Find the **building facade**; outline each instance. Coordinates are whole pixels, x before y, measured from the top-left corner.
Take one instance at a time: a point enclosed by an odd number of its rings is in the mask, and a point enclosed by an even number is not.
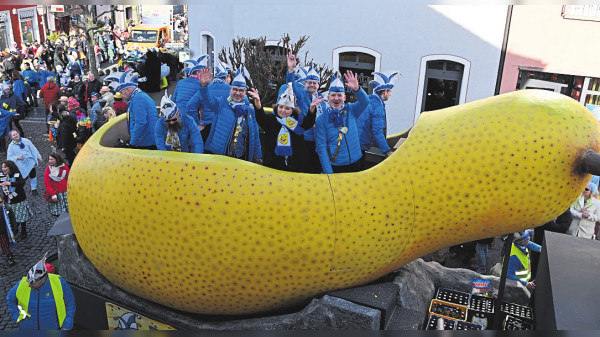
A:
[[[262,1],[260,7],[232,0],[224,0],[200,5],[188,5],[189,45],[193,57],[231,47],[231,41],[237,37],[255,38],[263,36],[274,45],[286,32],[294,41],[306,34],[309,39],[303,50],[309,51],[309,58],[320,64],[326,63],[330,68],[342,70],[349,69],[359,73],[361,83],[366,89],[373,71],[397,70],[402,74],[387,105],[388,117],[388,134],[404,131],[415,123],[421,112],[443,105],[456,105],[494,95],[508,11],[508,5],[486,6],[441,6],[407,5],[389,0],[380,1],[370,6],[365,6],[364,2],[353,0],[340,4],[309,0],[303,1],[301,5],[271,0]]]
[[[35,41],[45,42],[43,19],[38,12],[36,5],[0,5],[0,51],[10,47],[14,41],[19,49],[22,42],[31,43]]]
[[[500,94],[516,90],[534,88],[559,92],[572,97],[588,107],[600,105],[600,65],[598,58],[600,50],[594,43],[600,38],[600,5],[561,5],[527,6],[513,6],[505,63],[501,81]]]

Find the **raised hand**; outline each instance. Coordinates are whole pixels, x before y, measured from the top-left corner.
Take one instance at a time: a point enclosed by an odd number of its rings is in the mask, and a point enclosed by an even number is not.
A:
[[[288,72],[293,73],[297,64],[297,60],[296,58],[291,51],[289,52],[288,53],[287,58]]]
[[[212,72],[210,68],[208,67],[201,69],[199,76],[200,83],[203,87],[210,83],[210,82],[212,79]]]
[[[247,91],[248,95],[252,97],[254,101],[254,107],[257,109],[261,109],[262,106],[261,103],[258,91],[254,88],[251,89]]]
[[[309,111],[312,112],[316,111],[316,106],[317,106],[323,102],[324,102],[324,98],[322,97],[318,97],[312,101],[309,108]]]
[[[354,91],[358,91],[359,90],[358,75],[349,70],[347,70],[347,72],[343,75],[346,82],[346,86],[352,90]]]

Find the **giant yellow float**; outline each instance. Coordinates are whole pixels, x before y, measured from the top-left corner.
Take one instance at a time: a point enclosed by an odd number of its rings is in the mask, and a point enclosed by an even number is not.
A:
[[[571,98],[544,91],[521,91],[422,114],[405,143],[387,160],[367,171],[346,174],[314,175],[282,172],[251,163],[215,155],[199,155],[113,148],[116,138],[126,136],[124,118],[114,120],[94,134],[80,152],[74,164],[69,183],[69,197],[73,226],[82,249],[98,270],[116,285],[143,298],[185,311],[209,314],[244,314],[262,312],[299,303],[326,291],[362,284],[378,278],[416,258],[449,245],[521,230],[543,224],[567,209],[580,193],[591,176],[580,169],[582,158],[589,150],[599,152],[599,125],[593,115]]]

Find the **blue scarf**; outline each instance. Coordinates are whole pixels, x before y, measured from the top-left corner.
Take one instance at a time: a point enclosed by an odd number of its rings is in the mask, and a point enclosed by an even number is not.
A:
[[[13,141],[14,144],[19,146],[21,148],[19,149],[24,149],[25,146],[23,142],[22,141],[18,142],[14,140]]]
[[[243,116],[247,116],[248,112],[248,108],[245,103],[243,101],[239,103],[233,101],[231,97],[228,97],[228,102],[230,106],[233,110],[236,118],[242,117]]]
[[[343,125],[343,121],[344,115],[346,112],[346,107],[345,105],[340,109],[334,109],[330,106],[328,106],[327,110],[330,123],[331,122],[333,122],[335,127],[338,128],[342,126]]]
[[[300,126],[301,122],[298,121],[291,116],[286,118],[282,118],[276,117],[277,120],[282,126],[279,133],[277,137],[277,143],[275,149],[275,154],[278,156],[292,156],[293,153],[292,148],[290,130],[298,135],[302,135],[304,131]],[[302,120],[302,116],[300,116],[300,120]]]

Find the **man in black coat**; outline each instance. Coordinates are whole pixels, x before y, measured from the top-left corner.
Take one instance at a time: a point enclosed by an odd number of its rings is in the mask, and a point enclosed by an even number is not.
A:
[[[74,150],[77,146],[76,141],[73,135],[76,131],[77,127],[77,122],[75,118],[71,116],[68,110],[61,111],[61,120],[57,130],[57,145],[65,155],[69,164],[68,166],[71,167],[75,158],[75,154]]]
[[[96,78],[93,72],[89,72],[88,75],[88,80],[86,85],[85,98],[86,102],[89,101],[91,105],[91,94],[95,92],[98,93],[102,87],[102,83]],[[87,111],[87,104],[84,106],[79,106],[82,108]]]

